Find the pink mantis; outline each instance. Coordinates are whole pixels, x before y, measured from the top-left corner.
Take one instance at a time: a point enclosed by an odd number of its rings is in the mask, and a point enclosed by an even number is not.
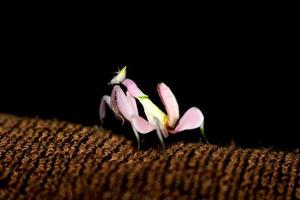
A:
[[[162,146],[165,149],[163,138],[167,138],[171,134],[175,134],[182,131],[200,128],[202,134],[207,142],[207,140],[204,134],[204,117],[201,111],[196,107],[192,107],[186,111],[184,115],[179,120],[179,108],[178,103],[171,89],[165,83],[158,83],[157,90],[161,100],[166,110],[167,114],[166,114],[161,110],[149,99],[148,95],[144,94],[138,87],[135,82],[130,79],[126,79],[126,66],[123,69],[119,71],[115,77],[110,82],[110,84],[114,85],[112,91],[111,96],[104,95],[101,101],[99,113],[102,123],[106,113],[105,104],[107,104],[113,112],[117,119],[122,120],[123,124],[126,119],[130,123],[136,138],[137,139],[138,149],[140,148],[140,140],[139,133],[146,134],[155,130]],[[138,110],[136,100],[138,100],[143,107],[147,120],[140,116]],[[123,85],[127,88],[126,95],[119,84]]]

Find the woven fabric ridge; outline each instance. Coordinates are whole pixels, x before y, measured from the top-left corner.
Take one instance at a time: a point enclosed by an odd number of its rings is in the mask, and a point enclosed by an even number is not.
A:
[[[134,144],[124,137],[103,129],[95,127],[89,127],[58,120],[45,120],[37,118],[16,117],[12,115],[0,114],[0,199],[138,199],[278,199],[300,199],[300,154],[296,152],[276,151],[265,149],[243,149],[233,145],[227,146],[221,146],[179,141],[169,144],[164,152],[161,148],[152,147],[142,150],[137,150]]]

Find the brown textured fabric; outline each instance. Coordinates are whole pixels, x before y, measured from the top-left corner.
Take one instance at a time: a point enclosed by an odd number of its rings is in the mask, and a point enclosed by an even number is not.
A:
[[[86,127],[76,124],[54,120],[43,120],[36,118],[21,118],[10,115],[0,114],[0,199],[153,199],[278,199],[300,199],[300,157],[299,153],[272,151],[264,149],[243,149],[233,146],[223,147],[212,145],[178,142],[168,145],[165,152],[158,148],[150,148],[146,150],[136,150],[134,145],[123,136],[115,135],[108,131],[93,127]]]

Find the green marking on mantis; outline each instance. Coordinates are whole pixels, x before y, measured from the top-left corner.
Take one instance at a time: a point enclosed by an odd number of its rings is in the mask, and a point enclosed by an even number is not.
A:
[[[148,99],[150,97],[147,95],[142,95],[144,96],[140,96],[137,98],[144,99]]]

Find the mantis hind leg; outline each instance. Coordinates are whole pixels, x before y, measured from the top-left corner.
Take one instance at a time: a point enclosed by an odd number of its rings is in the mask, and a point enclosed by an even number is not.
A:
[[[161,125],[158,119],[156,118],[155,117],[156,128],[156,132],[160,142],[163,149],[164,150],[165,150],[165,146],[162,134]]]
[[[132,126],[133,131],[136,138],[137,143],[137,147],[140,151],[140,137],[136,129]]]
[[[202,136],[207,144],[210,144],[205,134],[204,127],[204,121],[200,127],[200,131]]]

